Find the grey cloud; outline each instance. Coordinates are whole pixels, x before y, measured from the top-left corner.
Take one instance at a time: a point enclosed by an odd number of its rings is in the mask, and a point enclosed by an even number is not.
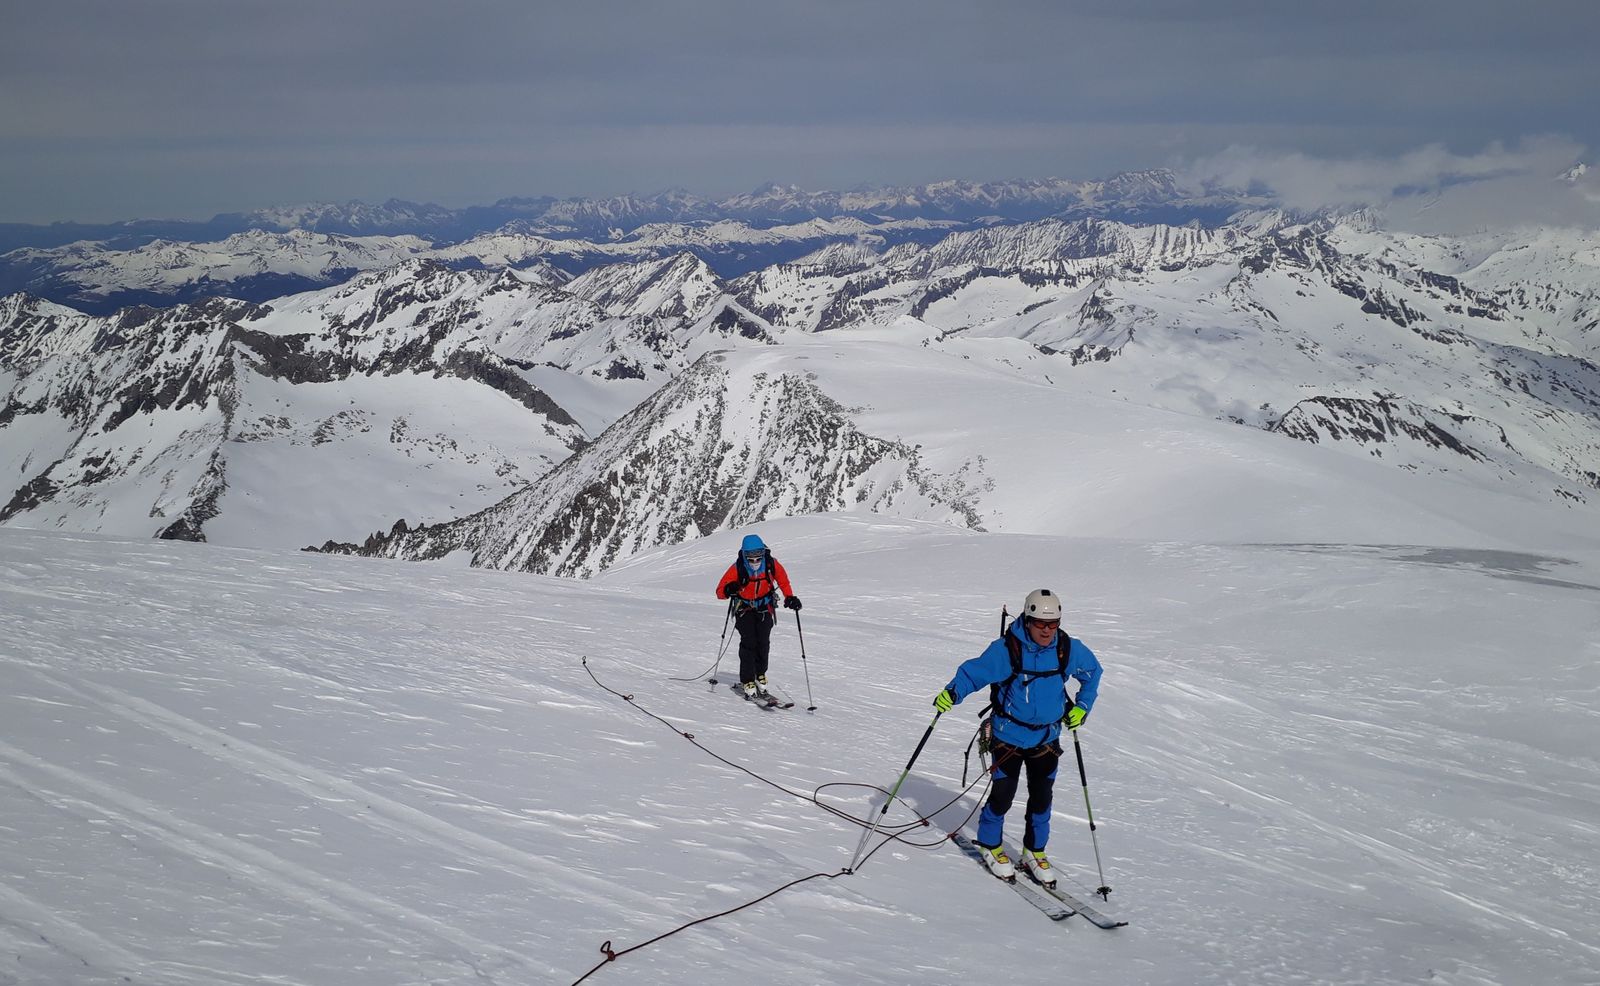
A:
[[[1471,154],[1456,153],[1441,145],[1423,146],[1393,157],[1317,158],[1297,153],[1282,154],[1238,146],[1187,163],[1181,170],[1183,177],[1197,187],[1211,181],[1242,187],[1260,186],[1273,190],[1289,207],[1307,209],[1369,207],[1380,211],[1395,228],[1432,233],[1463,233],[1486,227],[1521,224],[1600,227],[1600,185],[1588,174],[1566,177],[1588,150],[1564,137],[1537,137],[1506,145],[1496,143]]]
[[[1453,0],[1315,5],[1249,0],[1072,0],[888,0],[794,4],[731,0],[536,2],[525,0],[320,0],[152,0],[146,3],[58,0],[17,7],[0,36],[1,179],[21,191],[1,204],[0,218],[126,218],[83,212],[93,184],[154,193],[153,174],[188,174],[161,187],[226,188],[233,168],[239,209],[289,199],[359,196],[480,200],[486,187],[504,194],[581,194],[682,184],[706,195],[776,180],[814,186],[927,177],[1095,176],[1108,168],[1160,165],[1173,155],[1199,157],[1242,144],[1317,157],[1393,156],[1434,143],[1464,154],[1541,132],[1600,147],[1600,117],[1590,106],[1598,75],[1589,46],[1600,33],[1600,3]],[[872,133],[917,134],[917,150],[886,147]],[[174,193],[167,213],[204,208]]]

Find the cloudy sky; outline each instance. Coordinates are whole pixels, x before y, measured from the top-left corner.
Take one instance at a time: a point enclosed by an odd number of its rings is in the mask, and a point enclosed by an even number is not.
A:
[[[0,29],[0,222],[182,218],[306,201],[403,199],[459,206],[516,195],[607,195],[677,187],[715,198],[774,181],[818,189],[956,178],[1094,177],[1159,166],[1269,182],[1310,203],[1521,179],[1538,183],[1600,152],[1600,2],[1581,0],[1354,0],[1318,5],[1270,0],[819,0],[779,4],[756,0],[269,0],[54,0],[6,5]]]

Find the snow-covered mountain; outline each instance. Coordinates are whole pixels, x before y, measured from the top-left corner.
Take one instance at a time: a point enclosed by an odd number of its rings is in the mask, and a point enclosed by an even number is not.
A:
[[[278,300],[270,323],[277,331],[298,331],[343,338],[354,330],[382,337],[384,346],[480,346],[519,364],[553,366],[572,373],[608,380],[636,380],[657,386],[708,349],[737,344],[772,344],[771,327],[746,311],[702,262],[685,253],[658,260],[614,264],[572,280],[547,264],[527,269],[453,270],[428,260],[366,275],[340,287]]]
[[[700,261],[685,253],[667,260],[606,268],[604,274],[572,282],[552,268],[456,271],[428,261],[409,261],[338,286],[258,305],[222,300],[94,318],[20,294],[0,301],[0,430],[9,492],[0,519],[17,524],[216,540],[236,544],[306,544],[403,518],[431,523],[470,513],[534,481],[703,352],[731,345],[772,345],[771,328],[738,306]]]
[[[376,206],[354,200],[344,203],[318,202],[216,216],[212,221],[233,222],[245,229],[266,231],[327,233],[335,236],[418,235],[433,239],[439,229],[446,228],[459,221],[461,211],[430,204],[420,204],[397,199],[390,199]]]
[[[64,227],[0,227],[0,293],[23,291],[101,315],[130,304],[173,304],[215,294],[256,301],[331,284],[406,256],[494,266],[544,257],[572,273],[619,260],[653,259],[690,249],[728,277],[794,258],[828,244],[870,235],[887,243],[926,242],[951,229],[1029,221],[1052,215],[1216,224],[1237,210],[1271,203],[1233,190],[1186,190],[1169,171],[1144,171],[1091,181],[1045,180],[981,183],[959,181],[837,192],[814,192],[774,185],[712,203],[676,189],[649,196],[620,196],[598,199],[507,199],[490,206],[454,210],[393,200],[380,205],[318,203],[216,217],[206,224],[128,223],[63,231]]]
[[[50,249],[22,248],[0,257],[0,278],[11,288],[97,314],[142,304],[161,306],[219,295],[259,301],[344,281],[361,271],[385,268],[430,252],[428,243],[414,236],[350,237],[295,230],[273,233],[251,230],[214,242],[197,243],[156,240],[131,249],[119,249],[105,242],[80,242]]]
[[[393,552],[428,556],[467,543],[489,564],[590,573],[629,554],[757,516],[697,512],[720,496],[668,475],[686,453],[659,448],[671,429],[633,428],[557,476],[551,468],[711,350],[764,350],[766,380],[805,380],[811,407],[829,408],[827,429],[913,450],[902,467],[945,503],[954,522],[998,530],[1030,530],[982,490],[1008,487],[972,450],[940,458],[921,439],[961,430],[950,395],[971,392],[1004,409],[1017,391],[1041,382],[1061,395],[1179,413],[1349,456],[1535,502],[1592,511],[1600,482],[1600,372],[1595,319],[1600,249],[1593,234],[1557,231],[1448,239],[1386,233],[1367,215],[1308,223],[1268,210],[1217,228],[1055,219],[950,232],[925,245],[857,235],[729,282],[691,251],[590,267],[574,278],[537,255],[498,254],[494,265],[457,270],[428,258],[362,274],[346,284],[254,305],[229,300],[94,319],[29,298],[0,307],[7,397],[0,428],[11,464],[8,522],[122,533],[199,530],[232,543],[281,545],[310,527],[284,521],[287,500],[260,469],[258,491],[220,502],[273,501],[253,528],[233,530],[205,505],[181,528],[170,526],[217,485],[210,441],[162,439],[163,486],[113,510],[114,491],[71,499],[68,489],[98,488],[131,466],[118,431],[129,417],[214,406],[211,436],[235,434],[212,382],[243,332],[295,388],[270,399],[289,406],[316,391],[382,425],[402,416],[397,378],[468,376],[513,401],[510,420],[561,413],[538,428],[572,429],[454,494],[446,477],[411,499],[407,482],[378,481],[386,496],[362,498],[363,510],[317,508],[330,521],[288,544],[356,543],[372,531],[462,518],[522,490],[540,506],[503,510],[504,523],[541,530],[491,534],[488,513],[426,545],[416,534]],[[843,458],[724,437],[728,446],[695,445],[693,469],[724,482],[711,460],[736,447],[832,497],[764,500],[760,516],[853,502],[925,516],[912,500],[863,492]],[[765,407],[774,399],[744,370],[725,374],[723,394],[697,375],[695,418],[710,422],[747,401]],[[618,462],[653,461],[657,477],[636,466],[614,501],[584,496]],[[340,427],[347,419],[314,402],[307,425],[285,412],[285,435]],[[1054,433],[1070,433],[1082,407],[1060,400],[1040,408]],[[905,400],[916,411],[880,422],[859,409]],[[165,345],[192,345],[217,365],[165,350]],[[865,382],[830,369],[864,360]],[[275,434],[263,409],[250,435]],[[530,536],[543,547],[530,554],[508,546]],[[86,414],[112,400],[125,413]],[[360,381],[383,381],[373,392],[351,390]],[[133,400],[122,377],[141,380]],[[804,346],[831,347],[825,360]]]
[[[561,575],[590,576],[641,551],[772,518],[811,513],[870,511],[976,527],[977,520],[964,488],[924,469],[917,448],[861,432],[849,414],[782,353],[749,354],[737,359],[716,352],[703,357],[581,451],[528,488],[475,515],[450,524],[395,532],[357,544],[324,544],[324,550],[424,560],[468,551],[474,565]]]
[[[761,228],[733,220],[687,224],[647,224],[628,233],[594,240],[562,235],[520,221],[458,243],[434,246],[414,236],[349,236],[301,231],[239,233],[217,243],[186,243],[158,240],[126,250],[105,242],[83,242],[47,249],[23,248],[0,257],[0,288],[30,294],[94,314],[107,314],[131,305],[164,306],[218,295],[263,303],[287,294],[340,284],[359,273],[384,269],[409,259],[429,260],[462,269],[552,267],[574,274],[622,262],[664,259],[686,252],[738,274],[777,260],[793,259],[828,244],[871,243],[878,246],[934,238],[963,224],[918,219],[867,221],[847,218]]]
[[[981,220],[1029,221],[1057,214],[1069,218],[1097,217],[1149,221],[1164,220],[1217,222],[1239,209],[1269,201],[1237,189],[1189,189],[1169,170],[1155,169],[1118,174],[1108,179],[1090,180],[1045,179],[987,182],[948,180],[916,185],[858,189],[846,192],[809,192],[794,186],[769,184],[748,194],[731,197],[717,204],[718,210],[732,217],[746,219],[773,218],[791,222],[812,218],[881,216],[969,221]]]
[[[158,312],[134,309],[112,318],[68,317],[40,302],[13,299],[11,324],[55,325],[39,339],[10,332],[1,362],[6,393],[0,423],[9,493],[1,512],[9,523],[242,543],[277,543],[291,531],[313,539],[401,515],[447,517],[492,502],[537,476],[588,437],[579,423],[508,362],[484,347],[429,345],[426,333],[398,339],[295,332],[265,308],[220,300]]]
[[[1384,234],[1357,223],[1298,225],[1282,216],[1213,230],[1058,220],[953,234],[929,247],[900,246],[881,253],[827,251],[737,279],[732,286],[747,308],[772,323],[820,331],[912,319],[933,334],[926,344],[968,354],[994,351],[988,340],[1021,339],[1046,360],[1037,370],[1074,389],[1242,423],[1377,456],[1407,468],[1460,471],[1491,482],[1523,483],[1561,498],[1592,499],[1600,453],[1600,337],[1594,318],[1600,285],[1596,235],[1549,231],[1529,239],[1451,241]]]
[[[654,223],[689,223],[739,220],[760,226],[842,216],[1024,221],[1058,213],[1181,223],[1194,219],[1215,223],[1243,206],[1270,204],[1271,198],[1242,190],[1218,187],[1191,188],[1168,170],[1154,169],[1089,180],[1049,179],[984,182],[952,180],[913,185],[862,187],[848,192],[814,191],[774,183],[715,202],[674,187],[651,195],[630,194],[595,198],[516,197],[458,209],[392,199],[381,204],[321,202],[218,215],[205,222],[142,220],[103,224],[59,223],[48,226],[0,223],[0,252],[24,246],[52,247],[74,241],[111,239],[131,247],[155,238],[205,242],[248,230],[318,232],[344,236],[417,235],[436,243],[464,240],[518,221],[566,235],[600,237]]]
[[[1085,393],[1064,377],[1072,367],[1017,340],[941,343],[922,326],[907,319],[890,327],[784,338],[778,346],[707,355],[543,479],[492,507],[454,523],[376,531],[363,541],[323,544],[322,550],[415,559],[463,555],[476,565],[562,575],[593,575],[642,552],[789,515],[863,511],[995,532],[1166,538],[1197,532],[1222,540],[1310,540],[1360,530],[1362,539],[1384,544],[1421,529],[1456,530],[1459,538],[1481,538],[1451,525],[1474,512],[1504,511],[1519,544],[1539,543],[1595,509],[1581,494],[1559,499],[1535,482],[1496,482],[1490,473],[1462,480],[1464,467],[1400,470],[1381,458],[1334,455],[1315,443],[1326,435],[1287,428],[1272,432]],[[1422,445],[1449,432],[1370,437]],[[1281,505],[1265,516],[1253,505],[1263,499]],[[1307,415],[1292,419],[1304,430],[1315,420]],[[1448,446],[1467,465],[1485,465]],[[1336,486],[1342,491],[1335,501],[1322,492]]]

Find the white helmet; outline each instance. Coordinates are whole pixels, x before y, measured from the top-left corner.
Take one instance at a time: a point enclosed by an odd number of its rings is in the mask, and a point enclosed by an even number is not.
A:
[[[1050,589],[1036,589],[1028,595],[1024,603],[1022,612],[1025,617],[1048,621],[1061,619],[1061,607],[1059,599]]]

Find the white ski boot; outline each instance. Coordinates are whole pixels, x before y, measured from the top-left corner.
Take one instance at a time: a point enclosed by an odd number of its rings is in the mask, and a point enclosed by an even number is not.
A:
[[[998,846],[992,848],[980,846],[983,851],[983,861],[988,868],[996,877],[1009,882],[1014,880],[1016,875],[1014,866],[1002,847]]]
[[[743,682],[741,686],[744,696],[747,700],[754,701],[758,699],[758,691],[756,683],[752,682]]]
[[[756,693],[763,698],[769,697],[767,675],[761,674],[756,677],[755,687]]]
[[[1024,849],[1022,857],[1024,867],[1032,878],[1045,887],[1055,887],[1056,878],[1051,865],[1044,851],[1031,851]]]

